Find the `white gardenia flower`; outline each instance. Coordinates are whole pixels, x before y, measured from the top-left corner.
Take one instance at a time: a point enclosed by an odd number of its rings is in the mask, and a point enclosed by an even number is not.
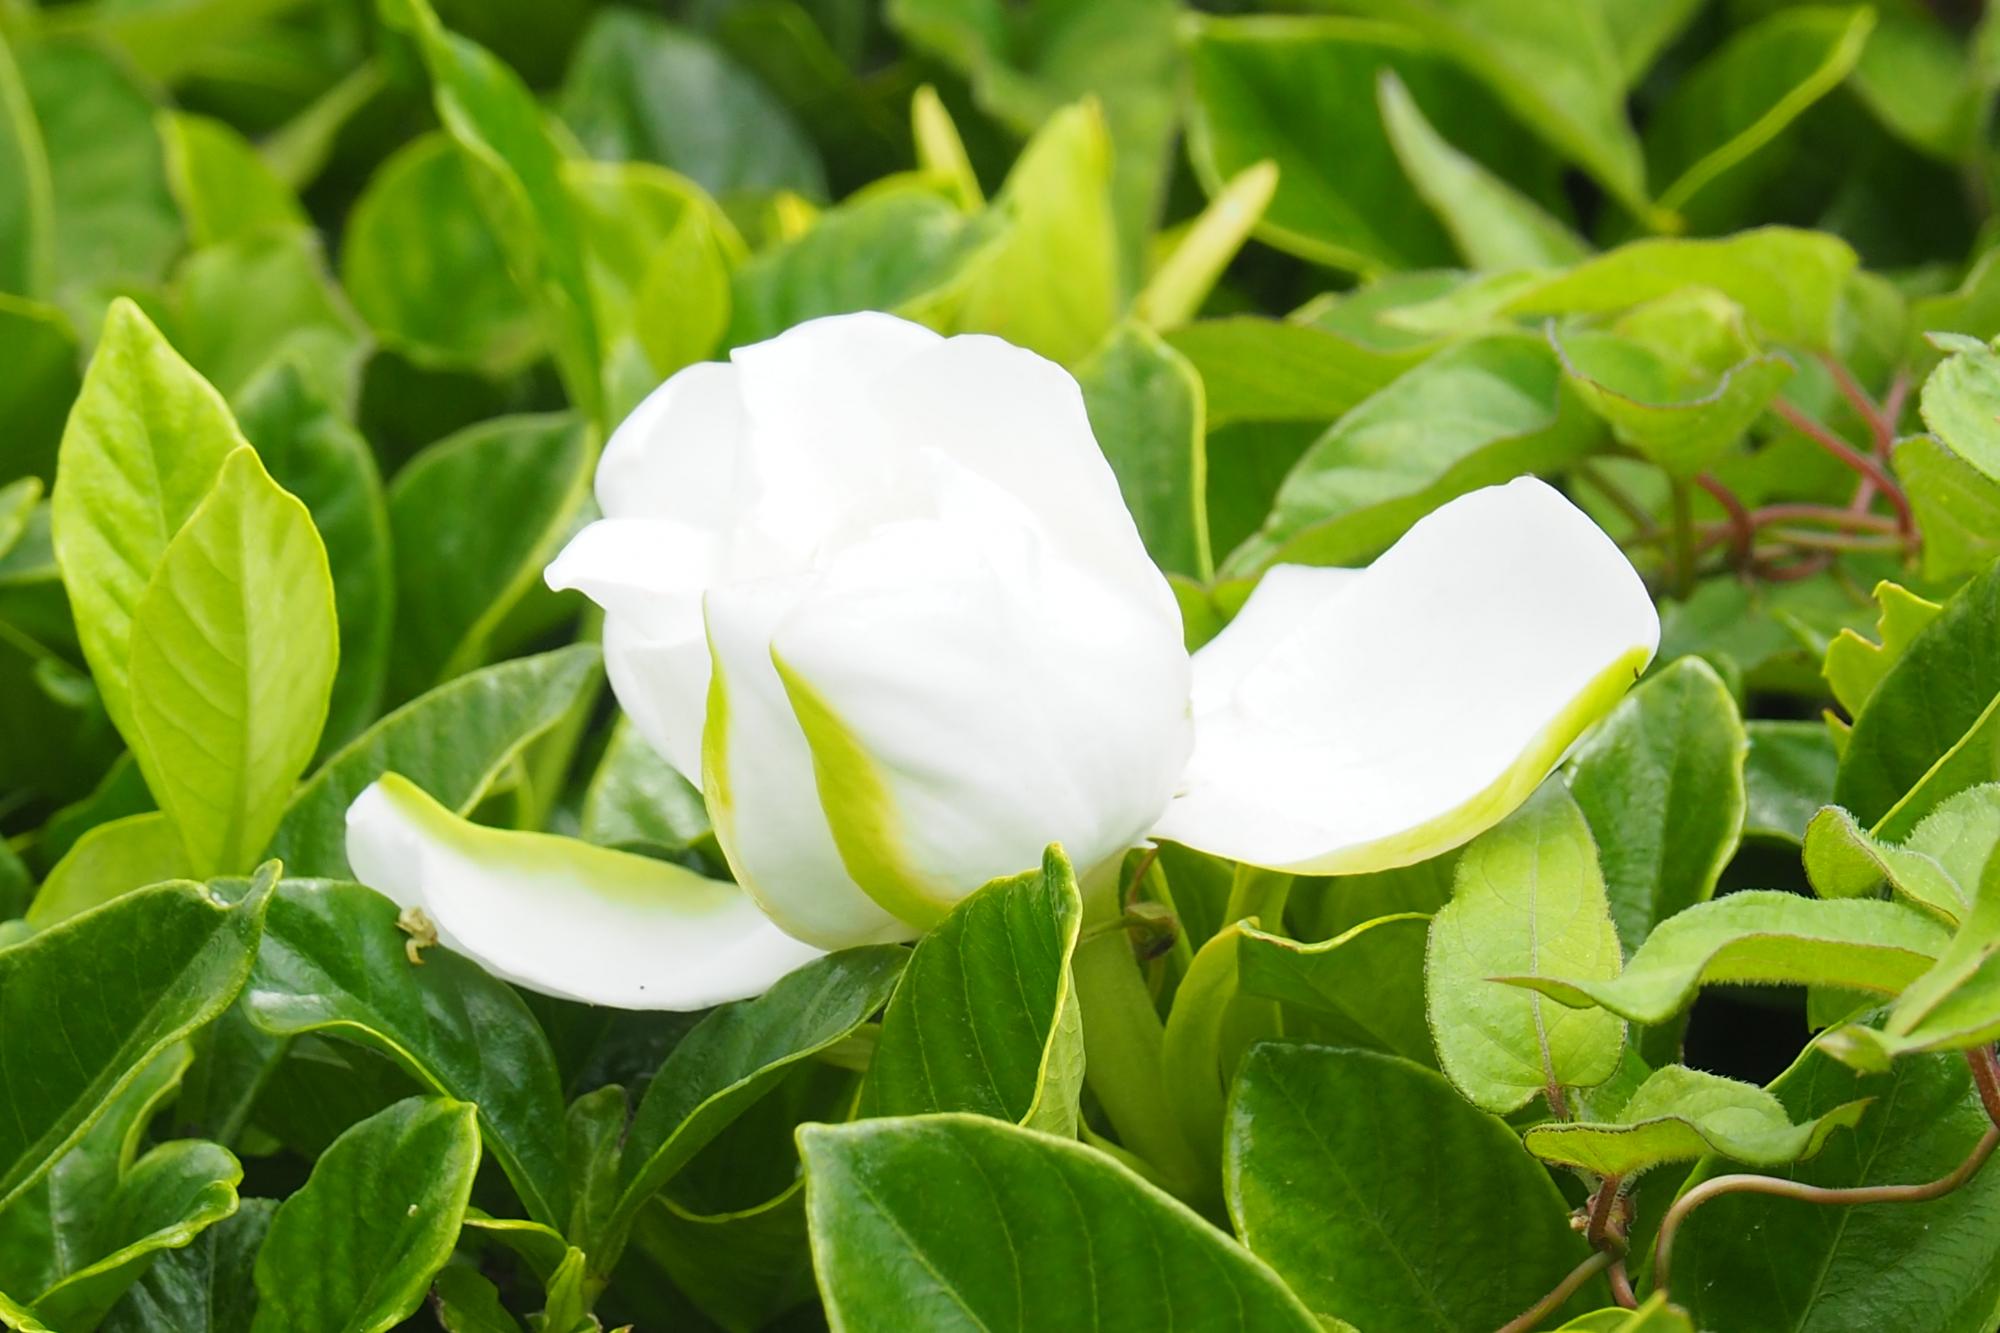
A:
[[[434,917],[445,940],[532,988],[627,1007],[692,1007],[759,992],[816,950],[913,937],[983,882],[1030,867],[1054,841],[1085,871],[1153,835],[1254,865],[1319,874],[1359,873],[1418,861],[1465,841],[1515,808],[1646,666],[1658,644],[1658,619],[1643,584],[1613,542],[1557,491],[1528,477],[1441,506],[1366,570],[1275,567],[1224,632],[1189,659],[1171,589],[1150,560],[1091,431],[1078,384],[1056,364],[990,336],[945,337],[888,315],[827,317],[673,376],[614,432],[596,474],[601,519],[579,533],[546,571],[552,588],[580,590],[604,609],[606,666],[618,701],[645,739],[702,793],[740,891],[659,863],[594,849],[566,872],[534,871],[549,839],[460,827],[406,783],[371,787],[349,812],[349,859],[367,882]],[[487,899],[506,925],[471,924]],[[607,967],[592,941],[618,932]]]

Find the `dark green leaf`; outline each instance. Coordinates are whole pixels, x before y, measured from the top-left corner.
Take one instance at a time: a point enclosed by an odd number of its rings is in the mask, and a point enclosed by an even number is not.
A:
[[[1800,843],[1815,811],[1832,801],[1838,753],[1831,734],[1822,722],[1790,722],[1757,719],[1744,723],[1748,746],[1744,767],[1745,811],[1743,835]]]
[[[1245,994],[1280,1001],[1315,1025],[1316,1035],[1345,1046],[1377,1050],[1433,1067],[1437,1060],[1425,1010],[1423,978],[1429,915],[1412,911],[1368,920],[1333,938],[1309,945],[1252,929],[1243,929],[1238,946],[1239,985]],[[1286,1032],[1294,1031],[1288,1011]]]
[[[100,1333],[156,1333],[167,1328],[179,1333],[250,1333],[255,1306],[254,1265],[276,1205],[267,1199],[244,1199],[236,1213],[203,1231],[188,1246],[161,1254],[100,1325]]]

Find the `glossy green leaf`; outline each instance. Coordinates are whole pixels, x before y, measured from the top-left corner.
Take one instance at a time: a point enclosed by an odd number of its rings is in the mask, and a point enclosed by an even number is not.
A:
[[[1748,1166],[1773,1167],[1817,1156],[1836,1130],[1854,1127],[1873,1100],[1865,1097],[1839,1105],[1804,1123],[1794,1124],[1779,1099],[1760,1087],[1673,1064],[1652,1073],[1609,1122],[1549,1122],[1529,1128],[1524,1137],[1525,1147],[1544,1161],[1589,1171],[1599,1176],[1627,1178],[1667,1162],[1693,1160],[1711,1153]]]
[[[209,490],[227,454],[245,443],[220,395],[179,356],[134,304],[114,301],[63,438],[52,502],[52,537],[84,653],[105,706],[122,733],[135,736],[129,672],[134,617],[169,543]]]
[[[1427,1018],[1423,986],[1424,960],[1429,923],[1427,913],[1406,912],[1369,919],[1330,939],[1306,944],[1254,929],[1243,929],[1237,948],[1240,986],[1244,994],[1274,1000],[1287,1006],[1286,1032],[1294,1032],[1294,1014],[1306,1018],[1315,1037],[1340,1045],[1375,1050],[1434,1067],[1437,1059]]]
[[[1819,808],[1831,802],[1839,754],[1824,723],[1753,719],[1744,724],[1748,745],[1744,766],[1745,811],[1743,836],[1800,844],[1810,821]]]
[[[0,1133],[0,1207],[30,1185],[86,1132],[111,1099],[164,1048],[207,1022],[229,1004],[249,973],[270,898],[268,877],[236,907],[224,906],[199,885],[179,881],[130,896],[0,951],[0,1046],[10,1068],[39,1070],[34,1080],[9,1079],[0,1090],[12,1113]]]
[[[216,1144],[183,1140],[159,1145],[130,1165],[120,1179],[93,1237],[94,1258],[33,1299],[36,1316],[56,1328],[93,1328],[161,1252],[183,1246],[207,1227],[235,1212],[242,1168],[234,1156]]]
[[[405,1099],[355,1126],[328,1148],[303,1186],[277,1209],[254,1267],[259,1302],[252,1330],[282,1333],[383,1333],[416,1311],[435,1273],[451,1255],[479,1163],[480,1139],[473,1106],[441,1097]]]
[[[1627,209],[1641,215],[1646,212],[1644,167],[1624,106],[1625,71],[1602,6],[1579,9],[1563,0],[1516,0],[1499,7],[1476,0],[1416,0],[1410,3],[1364,0],[1355,7],[1410,25],[1489,86],[1510,111],[1592,176]]]
[[[1742,834],[1746,809],[1744,766],[1748,743],[1734,697],[1714,670],[1700,658],[1686,656],[1648,677],[1587,735],[1569,758],[1569,786],[1595,837],[1612,917],[1626,951],[1637,949],[1655,925],[1687,907],[1709,899]]]
[[[1675,1248],[1671,1285],[1700,1328],[1785,1328],[1814,1333],[1900,1326],[1950,1333],[1976,1333],[1987,1326],[2000,1293],[2000,1175],[1983,1172],[1959,1190],[1931,1203],[1833,1208],[1749,1193],[1717,1198],[1692,1212]],[[1836,1135],[1812,1162],[1782,1174],[1824,1188],[1932,1181],[1955,1167],[1990,1124],[1972,1089],[1962,1059],[1920,1056],[1898,1062],[1889,1075],[1858,1076],[1818,1051],[1809,1051],[1771,1087],[1793,1120],[1806,1121],[1865,1095],[1878,1103],[1852,1133]],[[1732,1169],[1712,1160],[1696,1171],[1693,1181]]]
[[[653,1260],[702,1311],[725,1328],[757,1329],[817,1297],[807,1236],[803,1180],[763,1206],[718,1216],[690,1214],[664,1195],[642,1210],[634,1229],[628,1264],[640,1256]]]
[[[584,425],[570,415],[498,418],[436,443],[413,459],[389,484],[387,505],[396,556],[396,628],[390,662],[390,697],[403,700],[483,664],[492,650],[494,633],[523,597],[539,589],[542,571],[569,533],[589,487],[590,450]],[[462,496],[477,493],[483,498],[477,507],[463,505]]]
[[[818,154],[781,101],[707,36],[634,10],[610,9],[597,14],[574,53],[556,107],[589,154],[600,159],[649,161],[680,171],[717,196],[789,189],[811,198],[824,198],[827,187]]]
[[[1623,1024],[1603,1010],[1565,1010],[1538,996],[1491,983],[1499,976],[1585,977],[1615,986],[1621,957],[1589,826],[1561,781],[1550,781],[1513,815],[1469,844],[1458,861],[1452,897],[1431,923],[1426,960],[1427,1009],[1442,1069],[1474,1104],[1493,1112],[1512,1112],[1550,1089],[1595,1086],[1615,1073],[1623,1046]]]
[[[1078,371],[1093,432],[1112,469],[1150,555],[1163,570],[1205,580],[1213,573],[1205,496],[1207,475],[1205,407],[1202,380],[1183,356],[1142,326],[1126,323]]]
[[[506,259],[506,268],[538,309],[572,403],[588,417],[601,411],[600,346],[592,315],[581,229],[561,180],[559,151],[529,90],[514,71],[480,45],[443,29],[427,0],[397,0],[383,7],[392,22],[413,34],[433,82],[433,100],[441,123],[459,148],[474,183],[474,194]]]
[[[316,750],[333,682],[338,643],[333,591],[326,555],[306,507],[269,478],[253,449],[246,446],[228,456],[212,489],[170,543],[132,617],[130,680],[135,751],[149,786],[178,829],[199,877],[247,870],[278,825],[295,782]]]
[[[1376,104],[1378,74],[1387,68],[1400,80],[1425,119],[1482,172],[1526,175],[1546,186],[1548,163],[1480,86],[1403,28],[1348,19],[1259,17],[1244,19],[1205,19],[1195,27],[1191,53],[1194,99],[1189,130],[1191,160],[1211,193],[1238,172],[1262,160],[1276,162],[1279,187],[1256,233],[1270,243],[1318,262],[1359,271],[1441,264],[1453,257],[1452,241],[1404,170]]]
[[[652,1080],[635,1113],[623,1147],[615,1225],[628,1228],[637,1211],[709,1141],[798,1064],[847,1037],[888,1002],[909,955],[894,946],[869,946],[836,953],[790,973],[761,998],[726,1005],[712,1012],[680,1042]]]
[[[2000,601],[2000,565],[1962,587],[1931,622],[1913,637],[1857,715],[1836,780],[1835,799],[1882,836],[1898,837],[1953,792],[2000,777]]]
[[[448,1333],[519,1333],[520,1325],[502,1304],[498,1289],[475,1269],[466,1265],[448,1265],[437,1274],[432,1287],[432,1297],[437,1318]]]
[[[1384,70],[1378,81],[1378,99],[1389,140],[1412,183],[1450,235],[1457,252],[1475,269],[1559,267],[1584,259],[1591,248],[1563,222],[1477,160],[1457,149],[1430,124],[1402,81],[1390,70]]]
[[[1081,1036],[1069,966],[1082,914],[1075,874],[1059,848],[1050,848],[1039,870],[993,882],[965,898],[917,944],[888,1005],[861,1102],[864,1115],[887,1116],[963,1110],[1058,1133],[1075,1133],[1082,1068]]]
[[[832,1323],[848,1330],[1041,1328],[1058,1309],[1066,1326],[1082,1330],[1226,1326],[1246,1330],[1313,1330],[1316,1321],[1272,1272],[1205,1221],[1104,1154],[1072,1143],[979,1116],[945,1115],[802,1128],[799,1138],[807,1169],[807,1206],[822,1294]],[[1144,1258],[1127,1264],[1111,1260],[1120,1255]],[[1079,1256],[1104,1255],[1101,1262],[1079,1262]]]
[[[929,188],[885,188],[825,213],[800,237],[760,253],[735,273],[728,344],[737,345],[772,337],[798,322],[825,315],[871,308],[916,313],[976,262],[993,239],[994,227],[961,213],[956,205]]]
[[[151,1333],[168,1327],[179,1333],[249,1333],[255,1309],[254,1264],[276,1206],[270,1199],[244,1199],[235,1213],[201,1232],[186,1246],[160,1254],[99,1327],[101,1333]]]
[[[1860,6],[1848,9],[1801,7],[1781,11],[1741,31],[1682,78],[1646,125],[1647,169],[1658,186],[1660,207],[1681,211],[1710,193],[1727,194],[1729,174],[1757,154],[1811,106],[1839,86],[1858,62],[1875,23],[1875,10]]]
[[[259,157],[254,147],[224,121],[184,112],[162,112],[158,121],[169,185],[179,205],[191,242],[197,247],[229,242],[267,228],[290,229],[307,225],[308,219],[291,191]]]
[[[439,133],[414,138],[382,164],[349,213],[340,256],[342,284],[377,336],[427,363],[468,365],[495,373],[517,368],[537,356],[546,343],[534,309],[509,275],[501,247],[475,196],[472,172],[447,135]]]
[[[345,854],[345,815],[354,798],[386,771],[402,774],[456,814],[466,815],[522,750],[562,720],[598,678],[600,653],[593,645],[578,645],[473,671],[431,691],[389,714],[325,761],[296,791],[267,851],[297,875],[339,877],[350,873]]]
[[[287,881],[274,899],[266,936],[244,999],[254,1023],[276,1036],[321,1033],[361,1043],[387,1055],[422,1084],[476,1106],[486,1146],[504,1168],[532,1219],[559,1227],[569,1219],[569,1199],[560,1085],[553,1054],[533,1016],[512,988],[442,947],[425,950],[420,966],[409,961],[393,902],[357,884]]]
[[[714,355],[723,341],[732,320],[731,262],[718,226],[706,208],[685,208],[665,239],[654,246],[636,296],[636,336],[655,373],[663,376]]]
[[[339,664],[319,745],[322,753],[348,741],[376,716],[383,688],[393,617],[393,573],[388,520],[376,464],[367,443],[313,378],[303,358],[280,358],[245,385],[235,402],[239,424],[276,482],[305,503],[326,550],[333,581],[339,641]]]
[[[1249,1248],[1274,1267],[1315,1312],[1369,1330],[1450,1332],[1501,1325],[1533,1304],[1586,1255],[1587,1247],[1568,1225],[1568,1207],[1548,1174],[1524,1154],[1508,1125],[1470,1106],[1438,1074],[1377,1053],[1266,1043],[1251,1049],[1232,1096],[1225,1168],[1230,1217]],[[1434,1201],[1447,1195],[1464,1206],[1442,1209]],[[1486,1257],[1474,1267],[1462,1262],[1469,1251]]]
[[[626,718],[619,719],[586,792],[580,818],[579,836],[600,845],[629,849],[648,848],[677,853],[710,835],[710,820],[700,792],[653,751]]]
[[[1926,970],[1946,946],[1948,935],[1935,919],[1901,904],[1867,899],[1821,900],[1772,891],[1745,891],[1695,906],[1659,924],[1616,979],[1510,976],[1511,983],[1537,990],[1567,1005],[1600,1005],[1640,1024],[1659,1024],[1684,1009],[1702,984],[1730,983],[1825,985],[1892,996]]]
[[[1314,442],[1288,473],[1264,528],[1225,561],[1224,573],[1248,575],[1272,563],[1360,564],[1380,553],[1419,518],[1452,497],[1523,474],[1556,468],[1582,454],[1598,434],[1594,421],[1562,399],[1556,360],[1542,340],[1511,335],[1477,340],[1441,352],[1363,401]]]

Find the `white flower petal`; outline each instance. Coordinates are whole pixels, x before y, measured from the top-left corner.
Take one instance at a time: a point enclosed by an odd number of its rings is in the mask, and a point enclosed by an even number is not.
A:
[[[1137,599],[1172,598],[1147,554],[1113,474],[1092,433],[1081,391],[1073,377],[1054,362],[990,335],[964,335],[937,342],[876,377],[871,388],[875,409],[912,453],[933,448],[1011,494],[1029,508],[1064,553]]]
[[[1266,571],[1234,619],[1196,653],[1193,660],[1192,701],[1196,717],[1228,706],[1244,677],[1275,650],[1279,643],[1300,629],[1320,606],[1350,587],[1364,572],[1354,569],[1277,564]]]
[[[736,367],[726,363],[700,363],[683,368],[647,396],[613,433],[598,464],[594,487],[599,508],[607,518],[672,518],[699,527],[719,529],[731,524],[738,506],[738,480],[746,429]]]
[[[683,637],[700,634],[700,593],[710,583],[719,540],[713,533],[682,522],[647,518],[609,518],[590,523],[576,533],[543,572],[551,590],[578,590],[609,613],[631,618],[652,637]]]
[[[648,743],[663,759],[699,790],[702,784],[702,750],[711,667],[707,637],[698,623],[692,634],[677,638],[647,638],[621,616],[607,616],[602,637],[607,676],[624,712]]]
[[[739,883],[785,931],[828,949],[911,937],[912,932],[856,885],[844,866],[819,801],[810,749],[771,660],[771,632],[813,582],[812,575],[711,589],[705,603],[712,676],[704,736],[702,788],[717,838]]]
[[[1227,706],[1200,715],[1186,786],[1155,830],[1158,836],[1251,864],[1306,873],[1360,873],[1418,861],[1453,847],[1498,821],[1532,791],[1580,733],[1634,681],[1658,646],[1658,620],[1645,587],[1615,544],[1559,493],[1530,477],[1460,497],[1424,519],[1376,563],[1308,613],[1303,623],[1239,678]]]
[[[440,942],[508,980],[543,994],[627,1009],[697,1009],[758,994],[821,952],[780,932],[736,886],[708,879],[676,865],[555,836],[484,828],[454,816],[405,779],[390,773],[363,791],[347,815],[347,853],[359,879],[405,907],[421,907],[438,928]]]
[[[1079,866],[1095,865],[1141,838],[1168,800],[1187,759],[1189,666],[1176,621],[1047,547],[1037,529],[1007,522],[1017,503],[969,477],[943,518],[888,526],[831,561],[821,581],[780,624],[770,649],[812,746],[819,790],[847,869],[863,888],[906,920],[927,925],[982,882],[1033,866],[1049,842],[1061,842]],[[984,516],[971,513],[980,490],[996,492]]]

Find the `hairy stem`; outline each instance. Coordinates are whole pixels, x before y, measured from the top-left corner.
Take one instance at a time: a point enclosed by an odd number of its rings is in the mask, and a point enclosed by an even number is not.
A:
[[[1672,1250],[1676,1234],[1689,1215],[1703,1203],[1726,1194],[1752,1192],[1817,1204],[1842,1205],[1925,1202],[1953,1192],[1978,1173],[2000,1142],[2000,1122],[1983,1135],[1967,1158],[1948,1174],[1933,1181],[1918,1184],[1834,1188],[1820,1187],[1780,1178],[1754,1174],[1723,1175],[1701,1182],[1679,1197],[1663,1216],[1655,1247],[1654,1282],[1655,1290],[1668,1290]]]
[[[1600,1250],[1581,1263],[1553,1289],[1532,1307],[1501,1327],[1497,1333],[1530,1333],[1595,1275],[1614,1263],[1614,1255]]]

